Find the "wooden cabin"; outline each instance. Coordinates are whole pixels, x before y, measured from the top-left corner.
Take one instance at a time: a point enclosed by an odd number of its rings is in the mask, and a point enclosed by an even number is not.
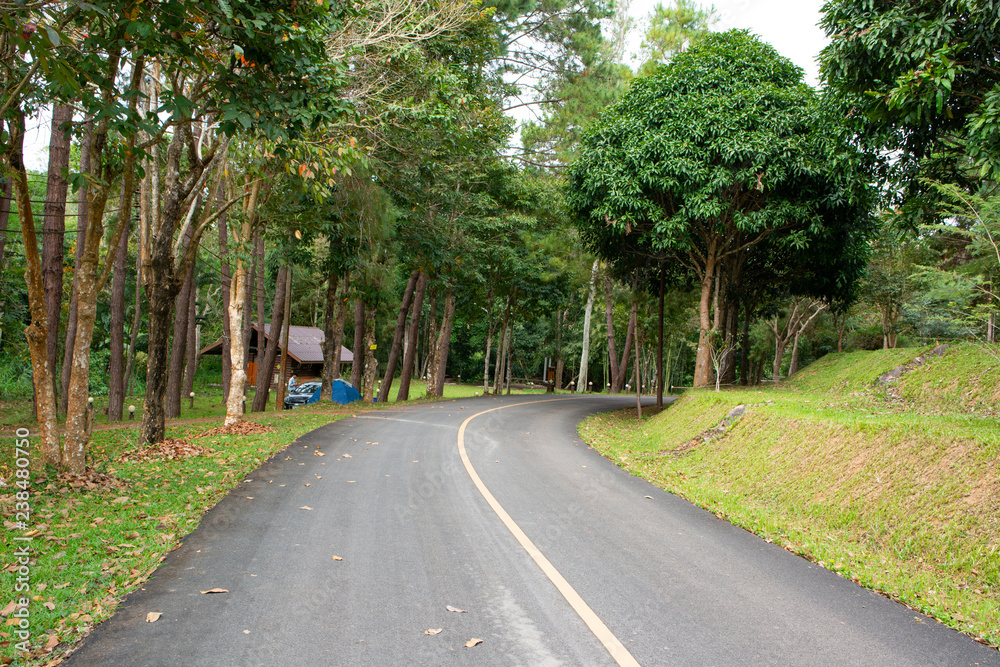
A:
[[[295,375],[298,383],[321,378],[323,364],[322,345],[325,339],[323,330],[319,328],[289,325],[286,378]],[[256,379],[260,336],[266,341],[270,342],[270,324],[263,324],[263,331],[254,323],[251,329],[247,370],[248,377],[252,383]],[[277,341],[279,346],[272,377],[272,386],[276,386],[280,374],[281,352],[281,341],[279,336]],[[201,350],[200,355],[210,354],[221,355],[223,350],[223,340],[219,340]],[[341,366],[353,363],[353,353],[347,348],[341,345]]]

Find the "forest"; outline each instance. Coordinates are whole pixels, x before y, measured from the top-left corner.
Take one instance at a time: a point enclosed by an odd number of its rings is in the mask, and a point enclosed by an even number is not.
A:
[[[820,23],[830,40],[821,55],[822,81],[813,89],[792,62],[748,31],[717,32],[718,13],[691,0],[666,1],[638,26],[615,0],[462,0],[284,1],[0,0],[0,400],[33,400],[43,462],[71,472],[85,469],[93,398],[100,397],[112,422],[135,404],[145,442],[157,443],[200,379],[224,395],[227,425],[280,403],[285,381],[273,382],[280,333],[261,345],[248,375],[252,327],[313,327],[324,331],[322,381],[346,375],[368,402],[441,395],[446,380],[501,394],[512,385],[551,382],[557,390],[649,393],[777,382],[825,354],[957,340],[978,341],[982,352],[1000,360],[996,336],[1000,270],[1000,5],[993,0],[828,0]],[[27,127],[46,113],[47,171],[25,167]],[[625,43],[634,30],[643,34],[639,66],[629,66]],[[353,351],[353,364],[341,366],[341,346]],[[222,355],[198,354],[219,339]]]

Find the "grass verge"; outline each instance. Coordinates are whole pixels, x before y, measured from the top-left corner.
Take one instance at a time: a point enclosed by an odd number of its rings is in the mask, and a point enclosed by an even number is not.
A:
[[[1000,434],[994,417],[977,414],[915,412],[873,393],[846,401],[830,394],[792,388],[689,393],[663,413],[638,421],[633,410],[595,416],[580,425],[584,439],[620,466],[732,522],[860,584],[913,607],[985,643],[1000,647]],[[741,403],[747,412],[723,431],[702,437]],[[816,384],[830,386],[841,380],[818,377]]]

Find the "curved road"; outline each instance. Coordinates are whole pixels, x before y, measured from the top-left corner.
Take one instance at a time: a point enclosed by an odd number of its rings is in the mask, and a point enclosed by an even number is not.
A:
[[[112,619],[99,626],[69,660],[69,665],[627,665],[1000,665],[999,653],[733,526],[618,469],[578,439],[575,425],[587,414],[634,404],[634,398],[600,397],[519,397],[475,399],[393,409],[341,420],[304,436],[259,468],[217,506],[139,591],[129,596]],[[157,623],[144,622],[148,611],[163,612]],[[219,587],[229,593],[202,595],[199,591]]]

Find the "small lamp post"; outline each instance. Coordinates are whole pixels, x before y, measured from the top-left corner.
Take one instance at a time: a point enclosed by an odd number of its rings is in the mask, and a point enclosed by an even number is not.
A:
[[[189,393],[190,403],[190,408],[194,409],[194,405],[195,391],[194,393],[193,391]]]
[[[136,406],[134,405],[129,405],[128,407],[129,419],[130,421],[134,421]]]

